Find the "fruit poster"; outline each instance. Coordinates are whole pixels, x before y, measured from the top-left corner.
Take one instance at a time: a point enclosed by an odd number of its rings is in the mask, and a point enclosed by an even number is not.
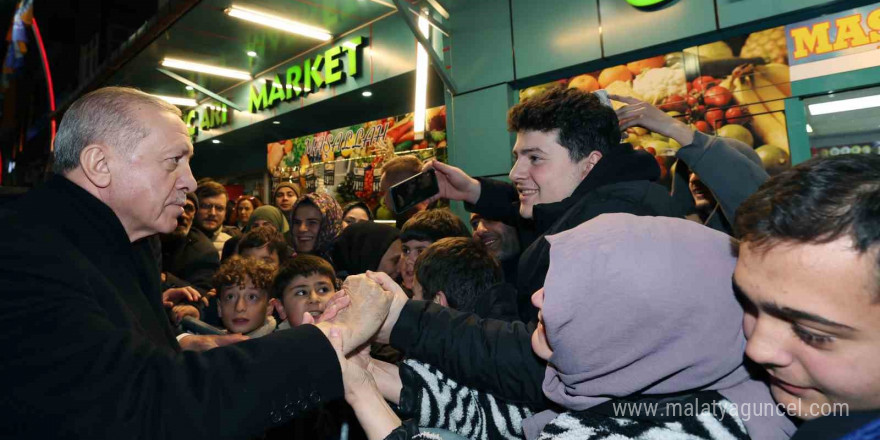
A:
[[[791,165],[783,100],[791,96],[785,27],[778,27],[657,56],[520,90],[521,101],[552,87],[564,86],[589,91],[604,89],[610,94],[632,97],[651,103],[702,132],[738,139],[755,148],[771,175]],[[675,151],[681,147],[674,139],[637,127],[628,130],[626,141],[655,155],[665,177],[674,162]],[[613,101],[616,109],[624,103]]]
[[[426,130],[422,139],[417,140],[414,132],[413,113],[385,118],[296,138],[271,143],[267,145],[267,167],[270,173],[277,175],[287,172],[305,172],[312,164],[333,162],[344,159],[366,160],[373,157],[416,150],[446,149],[446,109],[444,105],[426,110]]]
[[[335,196],[341,204],[357,200],[365,202],[373,209],[379,208],[380,200],[378,190],[382,164],[395,155],[415,154],[422,160],[433,158],[446,162],[446,109],[444,105],[426,110],[426,129],[421,139],[417,139],[414,130],[413,113],[385,118],[296,138],[269,143],[267,147],[267,167],[276,182],[285,181],[296,181],[309,192],[323,190]]]

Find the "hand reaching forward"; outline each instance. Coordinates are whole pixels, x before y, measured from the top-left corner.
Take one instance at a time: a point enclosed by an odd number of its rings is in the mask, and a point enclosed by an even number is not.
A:
[[[683,146],[689,145],[693,142],[694,130],[683,122],[667,114],[662,110],[648,103],[635,98],[615,95],[609,95],[612,100],[618,101],[628,104],[616,110],[619,121],[620,130],[623,131],[631,127],[640,126],[651,131],[673,138]]]
[[[327,312],[322,317],[322,321],[316,325],[328,336],[331,328],[339,329],[346,343],[346,350],[350,351],[363,345],[374,336],[382,325],[389,312],[394,294],[383,289],[381,285],[370,279],[365,275],[354,275],[347,278],[343,284],[342,289],[350,302],[348,306],[340,310],[332,303],[329,307],[337,311],[332,319]]]
[[[481,192],[481,184],[476,180],[459,168],[435,160],[426,163],[422,169],[423,172],[429,169],[434,169],[438,181],[439,193],[427,201],[431,203],[442,198],[445,199],[463,201],[475,204],[479,199]]]

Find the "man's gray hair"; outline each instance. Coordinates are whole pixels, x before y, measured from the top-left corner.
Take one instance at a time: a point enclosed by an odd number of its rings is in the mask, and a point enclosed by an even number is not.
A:
[[[161,99],[130,87],[104,87],[91,92],[76,100],[66,111],[60,124],[54,144],[54,153],[53,172],[60,174],[75,169],[80,165],[80,155],[84,147],[91,144],[102,144],[117,148],[127,154],[131,154],[136,146],[149,134],[149,129],[138,117],[136,111],[144,108],[150,111],[168,111],[179,117],[183,114],[178,108]]]

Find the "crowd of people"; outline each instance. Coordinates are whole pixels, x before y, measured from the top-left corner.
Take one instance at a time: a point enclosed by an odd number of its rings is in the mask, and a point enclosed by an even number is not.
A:
[[[250,195],[231,200],[224,186],[209,177],[196,181],[188,165],[193,149],[177,108],[131,88],[109,87],[86,94],[67,109],[55,142],[54,177],[0,214],[0,229],[7,233],[0,254],[0,341],[8,349],[0,366],[4,391],[0,408],[9,416],[0,433],[15,437],[423,439],[695,439],[880,438],[880,166],[880,157],[859,155],[810,160],[770,178],[748,144],[698,132],[646,102],[612,95],[626,106],[615,111],[591,94],[574,89],[553,89],[510,108],[507,126],[516,135],[509,181],[473,177],[452,165],[400,155],[384,164],[381,191],[430,168],[437,175],[439,194],[396,217],[397,226],[375,222],[370,207],[360,202],[342,206],[326,192],[307,193],[293,181],[276,185],[270,204]],[[621,133],[639,125],[681,143],[672,190],[657,183],[661,172],[653,155],[621,142]],[[470,212],[469,223],[437,204],[440,200],[462,201]]]

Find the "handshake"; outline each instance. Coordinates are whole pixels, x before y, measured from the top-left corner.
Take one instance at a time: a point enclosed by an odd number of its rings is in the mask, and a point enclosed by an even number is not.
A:
[[[306,312],[302,324],[315,324],[336,346],[340,340],[343,346],[335,347],[347,356],[374,339],[379,342],[387,343],[401,310],[408,299],[402,288],[385,273],[369,271],[365,274],[349,276],[344,282],[342,287],[330,301],[321,316],[316,319]],[[330,338],[332,332],[334,337]]]

